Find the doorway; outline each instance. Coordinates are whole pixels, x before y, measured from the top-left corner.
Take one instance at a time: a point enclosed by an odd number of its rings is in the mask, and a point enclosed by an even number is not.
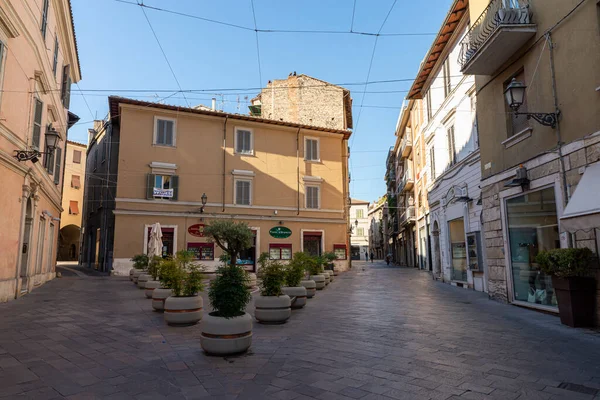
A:
[[[462,217],[448,222],[450,244],[451,244],[450,252],[452,273],[451,278],[454,281],[467,282],[467,257],[465,235],[464,221]]]
[[[250,272],[256,272],[256,251],[257,231],[252,229],[252,245],[250,248],[243,250],[238,254],[237,265],[241,265],[244,269]]]
[[[434,221],[433,228],[432,232],[431,232],[433,244],[432,259],[433,263],[433,274],[437,277],[441,277],[441,253],[439,236],[440,234],[439,226],[437,221]]]
[[[19,274],[21,279],[21,293],[28,291],[28,283],[29,278],[28,274],[30,249],[33,220],[32,200],[28,197],[26,208],[22,242],[21,263],[20,270]]]
[[[322,253],[321,239],[322,237],[321,232],[304,232],[303,237],[303,246],[304,252],[312,256],[320,256]]]

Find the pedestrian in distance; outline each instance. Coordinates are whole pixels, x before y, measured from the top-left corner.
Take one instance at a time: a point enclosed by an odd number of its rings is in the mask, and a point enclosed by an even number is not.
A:
[[[365,255],[366,261],[369,261],[369,255],[367,250],[365,250]]]
[[[375,254],[371,251],[370,255],[371,263],[373,263],[374,255]]]

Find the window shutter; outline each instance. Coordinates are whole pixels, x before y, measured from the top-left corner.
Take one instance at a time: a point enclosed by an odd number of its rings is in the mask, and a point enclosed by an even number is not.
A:
[[[173,136],[173,121],[165,121],[165,144],[170,145],[174,145]]]
[[[34,112],[33,135],[32,142],[32,146],[38,149],[40,148],[41,122],[42,118],[43,107],[43,103],[39,99],[35,99]]]
[[[68,109],[70,101],[70,88],[71,84],[70,71],[70,65],[64,65],[63,68],[63,72],[61,92],[61,98],[64,106]]]
[[[148,174],[147,177],[147,193],[146,195],[147,199],[154,199],[153,192],[155,180],[155,174]]]
[[[44,0],[42,12],[41,32],[44,39],[45,39],[46,35],[47,27],[48,14],[49,0]]]
[[[170,181],[171,187],[173,190],[173,197],[170,199],[174,201],[178,200],[178,189],[179,179],[178,175],[172,175]]]
[[[54,152],[55,163],[54,174],[54,182],[57,186],[60,182],[61,174],[61,163],[62,159],[61,157],[62,153],[62,149],[60,148],[56,148]]]
[[[312,143],[313,148],[312,152],[313,160],[317,160],[319,159],[318,148],[318,142],[317,140],[313,140]]]

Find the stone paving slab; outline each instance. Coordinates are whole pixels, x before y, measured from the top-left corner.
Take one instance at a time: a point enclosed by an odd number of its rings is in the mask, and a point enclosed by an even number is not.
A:
[[[272,326],[254,324],[253,346],[246,355],[234,357],[207,357],[199,346],[200,326],[178,328],[166,326],[161,314],[152,311],[149,299],[126,278],[89,275],[76,275],[54,280],[21,299],[0,305],[0,399],[308,399],[361,399],[365,400],[416,399],[600,399],[600,335],[592,330],[572,329],[561,325],[557,317],[491,301],[483,294],[452,287],[432,280],[428,274],[417,270],[386,267],[383,263],[354,262],[354,270],[341,275],[325,290],[318,293],[303,310],[294,310],[292,318],[286,325]]]

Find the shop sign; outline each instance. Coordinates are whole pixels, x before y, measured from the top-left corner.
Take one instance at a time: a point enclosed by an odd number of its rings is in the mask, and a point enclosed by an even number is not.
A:
[[[188,233],[193,236],[198,237],[204,237],[204,229],[205,225],[203,224],[193,224],[195,225],[191,225],[188,229]]]
[[[289,228],[281,226],[278,226],[274,227],[269,230],[269,234],[273,237],[278,239],[282,239],[287,238],[291,236],[292,232]]]
[[[157,188],[153,188],[153,196],[156,197],[163,197],[172,198],[173,196],[173,189],[167,189]]]

